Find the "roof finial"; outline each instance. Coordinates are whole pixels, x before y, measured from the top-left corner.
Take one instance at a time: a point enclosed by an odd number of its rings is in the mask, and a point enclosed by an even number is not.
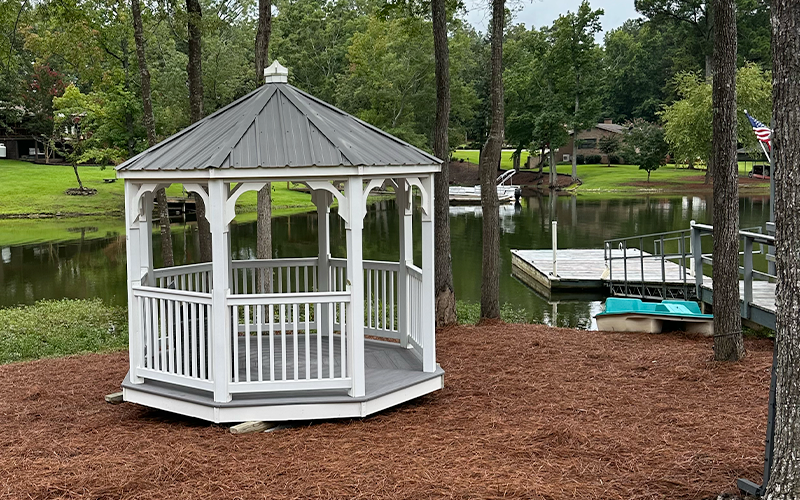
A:
[[[269,67],[264,69],[265,83],[288,83],[288,69],[280,64],[276,59]]]

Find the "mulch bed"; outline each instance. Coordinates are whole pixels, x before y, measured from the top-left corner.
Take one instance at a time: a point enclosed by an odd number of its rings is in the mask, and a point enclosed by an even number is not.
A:
[[[453,328],[438,332],[438,359],[447,373],[444,390],[365,419],[304,423],[274,432],[233,436],[223,427],[130,404],[108,405],[102,396],[116,391],[127,370],[126,354],[90,355],[0,366],[3,395],[0,404],[0,498],[390,498],[681,499],[716,498],[719,493],[734,491],[736,477],[760,480],[772,344],[770,340],[748,340],[748,358],[736,364],[714,363],[711,341],[674,334],[659,335],[598,333],[536,326],[495,324],[490,326]]]

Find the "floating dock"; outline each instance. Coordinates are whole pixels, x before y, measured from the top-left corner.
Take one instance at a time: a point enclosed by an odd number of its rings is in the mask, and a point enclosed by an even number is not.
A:
[[[713,304],[713,289],[711,276],[704,276],[701,288],[701,297],[697,297],[695,279],[692,271],[679,264],[633,248],[628,248],[625,253],[626,259],[617,259],[623,256],[622,250],[612,250],[613,259],[611,269],[607,265],[603,249],[559,249],[556,255],[556,274],[553,273],[553,253],[552,249],[534,250],[512,250],[512,275],[548,299],[558,295],[592,292],[605,295],[636,297],[655,299],[672,299],[697,300],[707,304]],[[768,328],[775,329],[775,283],[764,281],[753,281],[753,300],[747,305],[741,304],[743,317]],[[744,282],[740,280],[740,298],[744,295]]]

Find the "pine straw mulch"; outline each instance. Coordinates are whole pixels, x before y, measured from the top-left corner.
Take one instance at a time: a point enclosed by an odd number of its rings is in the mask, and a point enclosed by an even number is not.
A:
[[[104,403],[103,395],[116,391],[127,370],[126,354],[90,355],[0,366],[0,435],[4,441],[0,455],[0,498],[419,498],[651,499],[700,499],[735,490],[736,477],[760,480],[772,344],[767,340],[747,341],[748,357],[735,365],[712,362],[711,341],[677,335],[613,334],[525,325],[498,325],[451,328],[438,333],[439,361],[447,372],[444,390],[365,419],[307,423],[274,432],[235,436],[218,426],[129,404],[113,406]]]

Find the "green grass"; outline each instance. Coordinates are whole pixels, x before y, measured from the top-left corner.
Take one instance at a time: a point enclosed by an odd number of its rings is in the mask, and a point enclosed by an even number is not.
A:
[[[455,150],[451,156],[455,159],[463,159],[472,163],[478,164],[479,162],[480,151],[476,150]],[[501,156],[501,167],[505,169],[513,168],[512,153],[513,155],[514,150],[503,150]],[[529,153],[523,149],[521,163],[523,166],[527,161]]]
[[[82,166],[78,170],[85,187],[97,189],[97,194],[92,196],[68,196],[63,192],[67,189],[78,185],[71,167],[63,165],[38,165],[26,162],[10,160],[0,160],[0,215],[8,216],[29,214],[52,215],[122,215],[124,206],[124,190],[122,182],[104,183],[103,179],[115,177],[115,171],[111,168],[101,169],[100,167]],[[310,194],[287,189],[286,182],[275,182],[273,186],[273,211],[275,215],[286,215],[296,212],[314,209]],[[256,212],[257,192],[246,192],[237,201],[237,213]],[[176,184],[167,189],[168,196],[186,196],[182,185]]]
[[[652,186],[629,185],[633,183],[644,183],[648,180],[646,171],[640,169],[635,165],[614,165],[610,167],[604,164],[577,165],[578,175],[583,184],[574,188],[575,192],[582,194],[605,193],[621,193],[644,192],[652,190],[681,190],[688,186],[703,187],[704,169],[690,170],[683,166],[677,167],[673,164],[663,166],[651,174],[651,179]],[[453,154],[454,158],[476,163],[479,161],[479,150],[456,150]],[[501,167],[505,169],[514,168],[511,157],[513,150],[502,150]],[[739,177],[746,177],[752,166],[752,162],[739,162]],[[560,174],[571,174],[571,165],[557,165]],[[753,188],[768,191],[769,181],[764,180]],[[523,166],[527,158],[528,153],[524,150],[522,154]],[[658,183],[670,183],[669,187]]]
[[[51,357],[57,357],[81,353],[114,351],[126,349],[128,341],[127,328],[127,311],[123,308],[107,306],[99,299],[87,300],[44,300],[28,306],[0,309],[0,364]]]
[[[480,304],[471,302],[462,301],[458,300],[456,306],[457,320],[458,324],[476,324],[480,319]],[[516,308],[507,303],[501,306],[500,314],[503,322],[510,323],[529,323],[533,322],[528,317],[528,313],[522,308]]]
[[[97,189],[97,194],[93,196],[68,196],[64,192],[67,188],[78,187],[73,170],[71,166],[59,165],[38,165],[26,162],[10,160],[0,160],[0,215],[27,214],[121,214],[124,206],[123,186],[121,182],[106,184],[102,179],[115,177],[115,171],[109,167],[104,170],[98,167],[79,167],[79,173],[85,187]]]

